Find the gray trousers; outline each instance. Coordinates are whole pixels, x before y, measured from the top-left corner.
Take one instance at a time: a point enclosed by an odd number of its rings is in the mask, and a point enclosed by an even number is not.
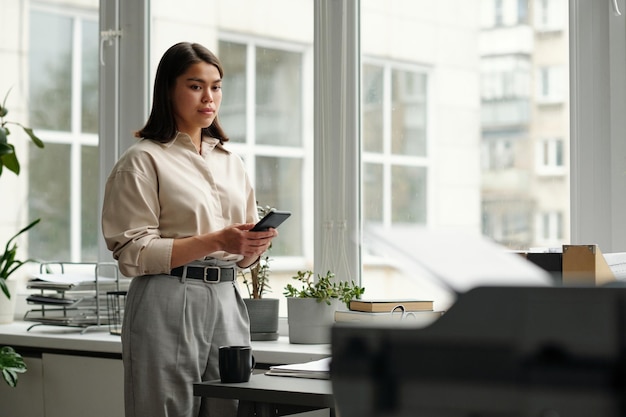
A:
[[[166,275],[133,277],[126,300],[122,333],[122,352],[124,369],[125,417],[223,417],[236,416],[237,401],[193,397],[193,384],[200,381],[219,379],[218,348],[224,345],[250,345],[248,313],[234,281],[213,284],[191,279],[183,279]]]

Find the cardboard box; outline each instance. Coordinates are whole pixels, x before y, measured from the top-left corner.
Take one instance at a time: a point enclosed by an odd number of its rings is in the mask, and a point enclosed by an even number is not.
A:
[[[560,285],[596,286],[605,284],[615,280],[615,277],[597,244],[591,244],[589,245],[562,245],[562,253],[546,252],[534,252],[520,253],[528,260],[534,263],[550,273],[554,280],[555,284]]]
[[[595,243],[590,245],[563,245],[562,277],[564,285],[602,285],[615,280],[615,276],[606,261],[599,247]]]

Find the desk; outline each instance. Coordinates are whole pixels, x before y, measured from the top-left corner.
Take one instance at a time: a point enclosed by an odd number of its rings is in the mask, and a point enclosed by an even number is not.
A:
[[[335,403],[330,380],[309,379],[289,377],[269,376],[262,374],[254,374],[247,383],[222,383],[218,380],[194,384],[194,395],[198,396],[219,398],[238,399],[239,403],[238,417],[253,416],[265,417],[270,416],[281,416],[322,409],[330,409],[330,416],[334,416]]]

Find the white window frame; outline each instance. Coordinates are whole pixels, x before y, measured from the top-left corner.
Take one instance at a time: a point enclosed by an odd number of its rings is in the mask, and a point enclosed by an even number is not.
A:
[[[626,32],[625,15],[615,16],[612,1],[596,0],[570,0],[570,134],[571,228],[572,244],[598,243],[604,253],[626,251],[626,184],[624,180],[626,143],[623,139],[626,135],[626,64]],[[625,10],[624,0],[616,0],[621,12]]]

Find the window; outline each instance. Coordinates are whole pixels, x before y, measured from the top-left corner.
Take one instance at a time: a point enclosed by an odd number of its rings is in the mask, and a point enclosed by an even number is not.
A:
[[[33,7],[30,13],[30,45],[28,58],[29,78],[29,124],[46,144],[44,151],[33,149],[29,154],[29,165],[38,167],[29,171],[29,218],[42,218],[40,224],[28,233],[29,252],[38,259],[82,262],[98,260],[98,229],[100,208],[98,203],[99,179],[98,132],[98,26],[96,9],[90,12],[52,7],[41,8]]]
[[[543,242],[544,246],[549,246],[553,245],[560,246],[563,233],[563,214],[560,212],[543,212],[538,217],[538,229],[537,233],[541,242]]]
[[[363,186],[363,217],[365,221],[388,225],[408,223],[413,224],[425,224],[427,217],[427,191],[428,187],[426,106],[427,100],[427,76],[424,70],[414,69],[406,69],[392,63],[365,63],[363,68],[362,106],[363,110]]]
[[[563,30],[566,24],[567,18],[567,0],[535,0],[535,24],[536,30],[540,32],[559,31]]]
[[[568,80],[565,76],[565,69],[561,66],[546,66],[538,69],[537,82],[537,99],[540,103],[547,104],[563,103],[565,98],[565,87],[564,80]]]
[[[290,44],[290,49],[285,49],[284,44],[278,45],[256,38],[245,40],[229,40],[226,34],[219,43],[218,52],[226,73],[223,91],[223,101],[220,112],[220,119],[230,135],[229,147],[244,159],[256,185],[256,193],[259,204],[301,213],[303,202],[311,198],[310,193],[305,193],[305,147],[305,121],[312,110],[304,105],[305,48]],[[299,214],[280,227],[281,238],[272,244],[272,258],[295,257],[304,258],[304,219]]]
[[[517,22],[520,24],[527,24],[528,22],[528,0],[517,0]]]
[[[545,139],[538,142],[537,153],[536,161],[538,162],[537,173],[546,175],[551,174],[565,175],[564,146],[563,139]]]
[[[494,17],[495,15],[494,22],[494,26],[502,26],[504,21],[504,16],[503,6],[504,0],[494,0]]]

